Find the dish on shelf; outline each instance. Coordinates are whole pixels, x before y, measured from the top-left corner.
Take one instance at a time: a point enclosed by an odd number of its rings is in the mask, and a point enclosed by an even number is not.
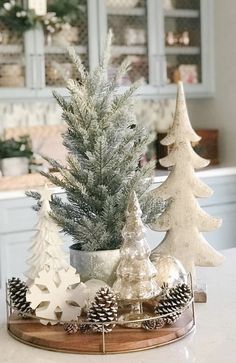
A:
[[[64,26],[60,31],[52,35],[52,44],[58,46],[68,46],[72,44],[78,44],[79,42],[79,30],[77,27],[73,27],[68,24],[68,26]]]
[[[146,43],[146,33],[145,29],[139,28],[141,29],[137,28],[128,27],[125,29],[124,36],[125,43],[127,46],[138,45],[145,45]]]
[[[70,63],[62,63],[58,64],[57,62],[51,62],[51,63],[46,69],[46,76],[52,81],[56,81],[64,79],[62,78],[65,77],[66,79],[72,77],[73,69],[73,65]]]
[[[3,77],[18,77],[22,75],[22,66],[18,64],[4,64],[0,66],[0,76]]]
[[[107,7],[128,8],[132,8],[136,7],[139,1],[140,0],[106,0],[106,5]]]
[[[24,77],[22,76],[15,76],[14,73],[11,77],[9,76],[0,77],[0,87],[24,87]]]
[[[176,83],[180,80],[187,84],[195,84],[199,83],[198,78],[198,66],[195,64],[181,64],[175,72],[175,83]]]

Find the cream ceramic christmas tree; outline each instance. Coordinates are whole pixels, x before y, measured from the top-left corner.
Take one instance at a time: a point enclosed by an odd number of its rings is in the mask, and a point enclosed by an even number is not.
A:
[[[28,270],[24,275],[29,278],[28,283],[29,285],[37,277],[39,272],[45,268],[57,271],[64,268],[68,268],[68,264],[66,260],[66,254],[62,251],[61,246],[63,242],[59,235],[59,230],[57,226],[51,218],[49,214],[51,210],[50,207],[51,194],[46,185],[41,193],[41,200],[40,198],[41,206],[39,212],[39,220],[36,226],[37,231],[32,241],[31,247],[29,248],[30,256],[26,263],[30,266]]]
[[[195,266],[216,266],[222,263],[224,257],[212,247],[208,243],[200,232],[205,231],[211,231],[217,229],[221,224],[221,220],[210,216],[202,210],[197,202],[196,197],[208,197],[212,195],[212,190],[195,176],[194,170],[207,166],[209,162],[196,154],[192,148],[191,143],[200,141],[200,138],[194,131],[190,123],[187,110],[182,82],[179,82],[175,113],[173,124],[167,135],[161,142],[163,145],[172,146],[169,155],[160,160],[162,166],[171,168],[170,174],[164,183],[153,191],[153,197],[171,198],[171,203],[164,213],[157,219],[156,223],[151,225],[152,229],[158,231],[168,231],[160,245],[155,248],[152,254],[152,259],[156,253],[171,254],[182,262],[187,272],[191,272],[195,281]]]
[[[117,293],[118,299],[127,302],[133,302],[136,314],[134,314],[134,309],[128,316],[124,316],[125,320],[133,320],[134,317],[137,318],[142,316],[141,302],[152,298],[156,296],[160,293],[160,288],[155,279],[157,271],[149,258],[151,251],[146,239],[145,238],[145,233],[144,226],[141,219],[142,214],[137,197],[135,192],[133,192],[130,198],[126,215],[127,216],[125,225],[122,232],[123,240],[123,244],[120,249],[121,255],[120,262],[117,269],[117,278],[113,286],[113,290]]]

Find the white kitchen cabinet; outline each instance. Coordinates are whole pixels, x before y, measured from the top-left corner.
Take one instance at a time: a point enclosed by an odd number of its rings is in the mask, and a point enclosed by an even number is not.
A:
[[[138,94],[144,98],[152,98],[171,97],[175,96],[176,90],[175,82],[180,78],[184,79],[187,97],[203,97],[212,95],[214,89],[213,44],[213,0],[170,0],[169,2],[160,0],[136,0],[131,1],[107,0],[78,0],[82,14],[81,25],[71,31],[71,38],[70,42],[80,56],[87,69],[93,69],[98,65],[108,29],[112,28],[114,35],[114,42],[112,50],[112,58],[113,62],[109,70],[109,75],[114,74],[116,67],[127,56],[133,66],[123,81],[121,87],[141,78],[143,82]],[[65,78],[76,77],[67,53],[67,45],[57,36],[46,36],[41,28],[37,27],[36,29],[28,31],[24,36],[10,44],[0,44],[0,93],[1,99],[52,99],[52,90],[56,89],[64,96],[68,95],[65,85]],[[8,74],[11,68],[8,67],[13,67],[11,73],[18,72],[8,85],[4,74]],[[182,45],[181,34],[188,31],[189,44]],[[168,34],[174,34],[175,44],[167,45]],[[166,7],[165,3],[169,3],[172,7]]]

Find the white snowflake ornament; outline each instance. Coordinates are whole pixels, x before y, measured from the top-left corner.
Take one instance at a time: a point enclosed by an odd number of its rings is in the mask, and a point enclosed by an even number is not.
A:
[[[47,269],[40,271],[38,277],[35,279],[26,296],[27,301],[31,303],[30,305],[35,311],[36,316],[40,318],[40,322],[45,325],[49,324],[54,325],[61,321],[64,322],[74,320],[81,314],[81,310],[85,305],[88,294],[88,290],[85,284],[81,283],[79,274],[76,274],[76,270],[70,266],[69,268],[56,271],[52,269],[47,270]]]

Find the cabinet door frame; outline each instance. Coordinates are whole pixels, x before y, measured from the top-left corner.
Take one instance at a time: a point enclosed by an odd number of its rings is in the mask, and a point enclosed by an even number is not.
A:
[[[164,27],[164,13],[162,0],[146,0],[147,2],[148,63],[149,71],[149,84],[141,86],[137,92],[137,96],[143,99],[150,99],[173,98],[176,94],[176,84],[166,85],[166,63],[164,39],[165,34]],[[0,88],[1,101],[16,101],[14,100],[23,101],[29,100],[48,101],[53,100],[52,90],[56,90],[63,96],[69,96],[66,87],[46,87],[45,70],[44,32],[40,26],[25,33],[24,38],[25,72],[25,78],[26,86],[22,88]],[[202,84],[192,85],[185,84],[186,97],[191,98],[212,97],[214,94],[214,41],[213,0],[200,0],[201,32],[201,44]],[[99,63],[107,32],[107,18],[105,0],[87,0],[88,42],[88,53],[89,69],[93,71]],[[118,92],[122,93],[128,88],[121,86]]]
[[[213,97],[215,89],[214,78],[214,33],[213,29],[214,25],[214,21],[213,17],[214,11],[214,0],[200,0],[200,19],[201,41],[201,60],[202,82],[198,84],[194,85],[190,85],[186,84],[184,86],[187,99],[188,98],[194,98]],[[160,88],[160,93],[162,97],[172,97],[172,98],[176,96],[176,84],[171,84],[169,85],[163,85]],[[164,40],[163,42],[163,52],[164,50]],[[163,22],[164,20],[164,13],[163,15]],[[164,31],[164,24],[163,26],[163,33]],[[156,1],[160,2],[159,0]]]
[[[158,43],[156,39],[156,25],[160,22],[157,22],[155,18],[156,10],[156,0],[147,0],[147,50],[149,74],[149,84],[141,85],[135,95],[145,98],[156,97],[158,94],[157,80],[156,77],[159,72],[157,72],[158,66],[158,58],[157,49]],[[99,46],[99,57],[101,57],[104,48],[105,42],[106,37],[108,32],[107,23],[107,14],[106,9],[105,0],[97,0],[98,18],[98,38],[97,42]],[[123,93],[128,87],[122,85],[119,89],[118,93]]]

